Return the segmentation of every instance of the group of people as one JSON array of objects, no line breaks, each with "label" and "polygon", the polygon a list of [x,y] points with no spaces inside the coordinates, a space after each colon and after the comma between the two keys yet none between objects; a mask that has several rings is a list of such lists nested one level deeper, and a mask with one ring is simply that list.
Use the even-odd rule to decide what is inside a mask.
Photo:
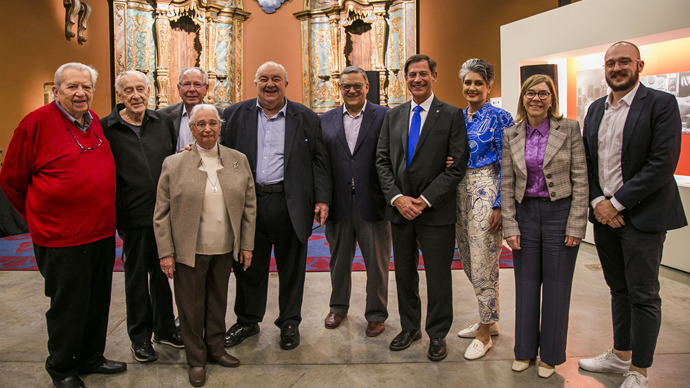
[{"label": "group of people", "polygon": [[[605,71],[611,94],[591,105],[582,134],[578,123],[560,116],[555,83],[546,75],[534,75],[523,82],[516,119],[487,101],[495,78],[493,67],[482,59],[468,59],[458,72],[467,106],[465,111],[439,100],[432,91],[437,75],[435,61],[424,54],[412,55],[404,65],[404,77],[412,100],[390,110],[366,100],[369,85],[366,71],[352,65],[342,70],[338,84],[344,104],[321,115],[284,97],[289,78],[282,64],[262,63],[255,75],[257,97],[220,109],[204,103],[209,77],[200,67],[182,69],[177,87],[182,102],[156,111],[147,108],[150,96],[149,78],[138,71],[124,71],[114,81],[119,104],[101,121],[90,108],[98,73],[80,62],[62,65],[55,74],[54,101],[27,115],[14,132],[0,176],[0,186],[11,203],[28,223],[50,307],[46,315],[49,339],[46,368],[56,387],[84,387],[79,374],[125,372],[127,364],[104,359],[116,228],[123,240],[128,333],[134,358],[141,363],[158,359],[153,343],[185,349],[192,386],[205,384],[207,361],[234,368],[241,362],[225,351],[259,332],[267,305],[268,271],[273,251],[280,281],[276,325],[280,330],[279,346],[287,351],[299,346],[308,238],[314,221],[325,226],[329,245],[332,292],[324,327],[335,330],[347,316],[350,304],[352,262],[358,244],[367,270],[365,314],[367,337],[379,336],[386,328],[390,251],[392,243],[401,330],[390,343],[390,351],[402,351],[422,337],[418,266],[421,252],[427,280],[426,334],[430,337],[427,358],[437,362],[447,357],[446,337],[454,319],[451,267],[456,240],[463,268],[476,293],[479,319],[457,335],[473,339],[463,355],[470,360],[481,358],[493,347],[492,336],[498,335],[499,307],[498,260],[504,239],[513,251],[516,290],[514,372],[525,371],[539,356],[538,375],[547,379],[565,359],[571,287],[579,245],[584,236],[588,211],[606,281],[611,289],[614,348],[595,358],[579,360],[580,367],[589,371],[625,373],[624,386],[645,387],[660,327],[659,264],[666,231],[687,225],[673,173],[680,153],[680,118],[675,97],[639,84],[644,63],[635,44],[617,41],[605,54]],[[231,269],[236,279],[234,310],[237,320],[226,332],[225,317]],[[167,278],[173,279],[180,327],[173,316],[172,294]]]}]

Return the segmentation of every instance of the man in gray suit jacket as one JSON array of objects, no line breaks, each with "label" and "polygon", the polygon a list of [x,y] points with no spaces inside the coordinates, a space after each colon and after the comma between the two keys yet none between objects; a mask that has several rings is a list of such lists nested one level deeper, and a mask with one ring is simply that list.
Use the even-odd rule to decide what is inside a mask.
[{"label": "man in gray suit jacket", "polygon": [[[427,284],[428,298],[426,330],[431,340],[427,355],[431,361],[440,361],[447,356],[445,337],[452,323],[452,281],[450,269],[454,250],[455,232],[455,191],[466,170],[469,154],[467,136],[462,110],[436,99],[431,88],[436,79],[436,62],[425,55],[413,55],[404,64],[405,80],[413,100],[388,111],[385,116],[378,144],[376,163],[380,182],[387,202],[386,217],[391,221],[398,299],[402,330],[389,345],[393,351],[406,349],[412,342],[421,338],[421,303],[418,291],[419,279],[417,269],[420,247],[423,255]],[[446,156],[451,156],[454,162],[447,168],[445,164]]]},{"label": "man in gray suit jacket", "polygon": [[[188,67],[180,71],[177,89],[182,102],[167,106],[158,110],[159,113],[167,116],[172,119],[177,137],[177,141],[176,150],[180,150],[194,142],[189,126],[189,114],[194,106],[203,102],[208,90],[208,74],[201,67]],[[220,116],[222,116],[223,108],[216,107]]]},{"label": "man in gray suit jacket", "polygon": [[305,106],[285,99],[285,90],[288,83],[287,74],[283,66],[274,62],[266,62],[258,68],[255,78],[258,97],[235,104],[224,111],[220,143],[247,155],[256,182],[257,204],[256,233],[252,264],[246,271],[234,265],[237,287],[234,311],[238,321],[226,333],[225,346],[234,346],[251,336],[257,334],[266,309],[269,266],[273,249],[279,278],[279,315],[274,324],[281,329],[280,345],[283,350],[295,349],[300,343],[299,325],[302,319],[301,315],[306,265],[307,240],[311,234],[314,218],[322,225],[327,218],[331,196],[330,170],[317,115]]},{"label": "man in gray suit jacket", "polygon": [[369,86],[366,72],[357,66],[348,66],[341,72],[340,89],[344,104],[321,115],[321,127],[332,170],[333,198],[326,227],[326,236],[331,254],[330,267],[332,289],[330,301],[330,311],[324,322],[326,328],[333,329],[338,327],[348,312],[351,287],[351,270],[357,242],[361,250],[367,273],[365,318],[367,322],[366,336],[376,337],[383,332],[388,315],[387,304],[391,241],[390,222],[384,219],[385,201],[378,179],[375,163],[378,138],[387,108],[366,101]]},{"label": "man in gray suit jacket", "polygon": [[605,74],[611,93],[591,104],[585,118],[583,134],[588,167],[590,198],[590,220],[594,225],[594,236],[605,279],[611,290],[613,330],[613,348],[594,358],[579,360],[580,367],[589,371],[625,373],[626,379],[622,387],[647,387],[647,369],[651,366],[661,322],[661,302],[658,277],[666,231],[687,225],[686,219],[674,175],[680,154],[681,138],[681,121],[678,104],[673,95],[646,87],[639,82],[639,75],[645,67],[638,48],[630,42],[616,42],[605,53]]}]

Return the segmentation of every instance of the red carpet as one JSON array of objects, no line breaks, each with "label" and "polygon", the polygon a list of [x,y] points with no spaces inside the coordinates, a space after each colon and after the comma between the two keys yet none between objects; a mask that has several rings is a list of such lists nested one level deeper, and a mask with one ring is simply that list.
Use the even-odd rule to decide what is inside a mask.
[{"label": "red carpet", "polygon": [[[29,234],[21,234],[0,239],[0,270],[13,271],[37,271],[32,244]],[[324,227],[316,229],[309,240],[308,253],[306,267],[308,272],[329,272],[329,265],[330,255],[327,242],[324,235]],[[499,259],[499,268],[512,268],[513,264],[511,251],[504,246]],[[114,271],[123,271],[121,258],[122,254],[122,240],[116,236],[116,258]],[[359,272],[365,270],[364,264],[360,250],[357,248],[352,269]],[[452,269],[461,269],[462,265],[456,248]],[[277,269],[273,258],[271,264],[271,272]],[[389,269],[393,270],[394,261],[392,256]],[[419,269],[423,269],[423,258],[420,258]]]}]

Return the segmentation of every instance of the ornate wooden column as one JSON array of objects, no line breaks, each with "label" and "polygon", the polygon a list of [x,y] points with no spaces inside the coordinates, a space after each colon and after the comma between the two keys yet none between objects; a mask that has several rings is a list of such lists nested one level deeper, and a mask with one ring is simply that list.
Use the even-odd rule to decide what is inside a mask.
[{"label": "ornate wooden column", "polygon": [[303,103],[319,113],[337,106],[341,103],[338,90],[338,82],[341,70],[349,65],[357,65],[368,71],[377,71],[381,104],[391,106],[402,104],[407,98],[403,75],[400,70],[408,56],[416,53],[415,0],[304,0],[304,10],[293,15],[301,21],[301,29],[303,76]]},{"label": "ornate wooden column", "polygon": [[126,70],[139,70],[149,75],[153,87],[149,107],[162,107],[180,100],[174,87],[178,77],[177,71],[184,67],[197,66],[204,68],[210,77],[206,101],[219,106],[227,106],[233,101],[242,100],[241,80],[243,43],[242,36],[242,24],[251,15],[243,10],[243,0],[127,0],[114,0],[113,7],[115,75]]}]

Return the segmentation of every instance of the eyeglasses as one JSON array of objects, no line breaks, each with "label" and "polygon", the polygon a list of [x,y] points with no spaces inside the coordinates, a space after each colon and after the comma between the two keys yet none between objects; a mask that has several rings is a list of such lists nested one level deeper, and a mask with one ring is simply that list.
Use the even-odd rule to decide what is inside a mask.
[{"label": "eyeglasses", "polygon": [[524,95],[526,98],[531,100],[538,96],[539,100],[544,100],[551,96],[551,93],[544,91],[535,92],[530,90],[531,91],[527,91]]},{"label": "eyeglasses", "polygon": [[82,146],[69,128],[66,128],[67,131],[72,137],[80,148],[81,149],[81,153],[84,153],[95,149],[102,145],[103,142],[96,132],[93,132],[96,138],[99,142],[97,145],[91,147],[85,148]]},{"label": "eyeglasses", "polygon": [[218,126],[219,126],[220,122],[216,120],[211,120],[208,122],[203,121],[195,122],[190,122],[190,125],[203,130],[207,127],[214,128]]},{"label": "eyeglasses", "polygon": [[604,65],[604,66],[607,70],[611,70],[615,68],[616,64],[622,69],[626,69],[630,67],[633,62],[637,62],[639,60],[634,60],[627,58],[626,58],[619,60],[615,61],[613,60],[607,61]]},{"label": "eyeglasses", "polygon": [[206,86],[207,85],[202,83],[196,82],[192,83],[186,82],[187,83],[178,84],[181,88],[188,89],[192,88],[192,87],[196,89],[200,89]]},{"label": "eyeglasses", "polygon": [[340,85],[340,89],[344,91],[347,91],[352,88],[353,89],[356,91],[361,91],[364,85],[363,83],[357,83],[353,84],[342,84]]}]

